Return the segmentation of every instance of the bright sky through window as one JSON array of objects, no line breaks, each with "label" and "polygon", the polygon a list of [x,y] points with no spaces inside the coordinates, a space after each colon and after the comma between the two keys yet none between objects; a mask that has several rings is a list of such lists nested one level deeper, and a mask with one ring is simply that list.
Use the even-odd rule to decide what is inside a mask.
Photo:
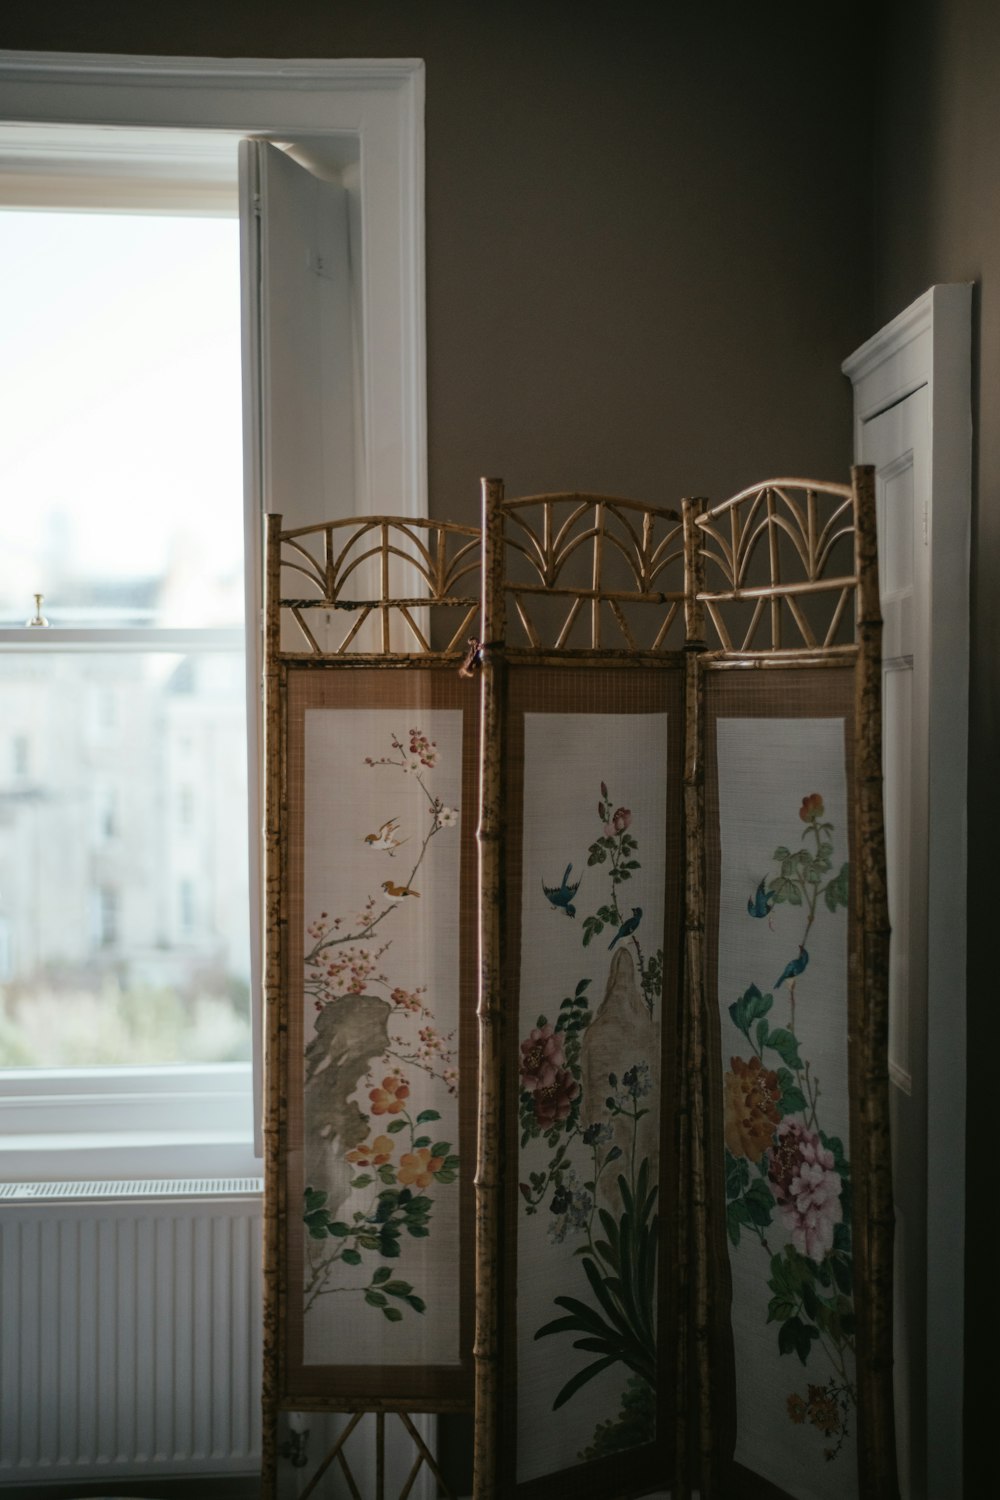
[{"label": "bright sky through window", "polygon": [[55,624],[224,625],[242,618],[242,508],[238,220],[234,218],[100,213],[16,212],[0,211],[0,489],[3,535],[0,557],[0,624],[24,623],[36,590],[46,594],[45,614]]},{"label": "bright sky through window", "polygon": [[[239,627],[244,612],[239,247],[237,219],[168,215],[0,211],[0,626],[23,627],[39,591],[53,631],[18,629],[0,650],[0,1067],[63,1067],[242,1061],[250,1054],[245,669],[241,632],[206,637],[204,627]],[[109,626],[190,628],[183,653],[159,636],[85,635]],[[57,627],[85,632],[68,643]]]}]

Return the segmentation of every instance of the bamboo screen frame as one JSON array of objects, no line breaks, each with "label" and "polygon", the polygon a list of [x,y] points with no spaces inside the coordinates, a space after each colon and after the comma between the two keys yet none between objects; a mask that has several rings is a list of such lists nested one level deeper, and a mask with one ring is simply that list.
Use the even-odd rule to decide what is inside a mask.
[{"label": "bamboo screen frame", "polygon": [[[886,1074],[888,931],[881,793],[880,618],[872,469],[855,468],[849,487],[795,479],[762,483],[715,507],[685,500],[682,514],[604,496],[552,495],[505,501],[500,480],[483,480],[482,589],[464,584],[477,563],[478,529],[377,517],[280,532],[280,517],[269,517],[266,608],[267,1074],[265,1109],[265,1495],[274,1493],[278,1408],[394,1410],[396,1402],[295,1402],[281,1387],[281,1325],[286,1289],[279,1247],[286,1208],[280,1189],[288,1110],[281,1094],[286,1040],[281,964],[283,933],[284,695],[288,665],[459,666],[465,635],[482,616],[462,669],[480,677],[479,960],[479,1115],[476,1177],[475,1498],[498,1496],[501,1296],[497,1251],[504,1228],[501,1192],[504,1091],[502,879],[505,835],[502,742],[509,663],[623,665],[683,660],[685,705],[683,798],[685,831],[684,995],[680,1044],[687,1063],[674,1117],[680,1191],[674,1261],[678,1300],[691,1311],[678,1327],[674,1476],[662,1476],[681,1500],[697,1485],[705,1500],[726,1494],[727,1473],[714,1414],[708,1240],[711,1229],[706,1033],[705,694],[710,673],[840,667],[854,676],[854,773],[848,788],[860,861],[854,861],[851,955],[862,1026],[853,1046],[855,1156],[868,1186],[856,1264],[868,1290],[858,1361],[860,1494],[892,1497],[896,1492],[891,1375],[892,1214]],[[334,648],[321,647],[303,612],[346,608],[355,617]],[[285,547],[316,593],[313,598],[281,598],[281,548]],[[346,582],[365,565],[378,568],[378,585],[369,599],[346,598]],[[394,594],[395,568],[418,556],[421,588]],[[453,613],[439,651],[418,610],[439,619],[438,605]],[[379,622],[380,650],[358,654],[360,631],[372,619]],[[282,648],[282,616],[295,621],[307,649]],[[683,564],[681,587],[665,589],[667,563]],[[393,650],[393,619],[414,650]],[[656,622],[645,635],[635,623],[639,617]]]},{"label": "bamboo screen frame", "polygon": [[[505,1144],[509,1135],[509,994],[507,989],[504,848],[507,832],[507,799],[504,770],[507,680],[509,667],[586,666],[594,668],[679,665],[681,611],[684,601],[684,552],[681,516],[675,511],[608,496],[572,493],[504,500],[502,480],[483,480],[483,610],[480,851],[480,1085],[477,1178],[477,1257],[476,1408],[473,1494],[479,1499],[513,1492],[502,1411],[506,1397],[503,1366],[514,1358],[505,1345],[501,1246],[516,1236],[516,1226],[508,1223],[504,1200]],[[545,594],[560,604],[547,636],[532,614],[532,605]],[[509,642],[511,605],[528,643],[520,646]],[[584,562],[581,582],[567,582],[564,576],[573,560]],[[582,639],[571,645],[576,624],[583,625]]]},{"label": "bamboo screen frame", "polygon": [[[731,1462],[719,1444],[718,1371],[712,1368],[713,1326],[709,1247],[714,1232],[710,1166],[705,1156],[710,1130],[706,924],[705,704],[707,679],[714,673],[845,669],[852,675],[854,700],[853,767],[847,789],[857,859],[852,859],[851,986],[855,999],[850,1063],[852,1152],[859,1167],[854,1292],[863,1291],[857,1353],[859,1495],[877,1497],[898,1495],[892,1388],[892,1257],[893,1227],[887,1062],[889,932],[882,795],[881,639],[874,473],[872,466],[856,466],[850,486],[781,479],[753,487],[712,508],[685,502],[688,643],[685,802],[687,830],[687,976],[690,1076],[692,1338],[697,1396],[695,1474],[703,1497],[724,1496],[753,1476],[734,1477]],[[765,579],[753,580],[753,558],[766,550]],[[840,640],[853,595],[853,641]],[[818,601],[828,606],[822,626],[807,610]],[[737,627],[732,617],[740,606],[750,607],[751,619]],[[846,571],[830,566],[839,542]],[[687,1496],[690,1476],[680,1474],[677,1494]],[[766,1486],[744,1492],[769,1496],[778,1492]],[[754,644],[763,625],[767,643]],[[705,641],[709,625],[716,641]]]},{"label": "bamboo screen frame", "polygon": [[[385,1414],[396,1411],[417,1451],[406,1494],[424,1463],[440,1478],[435,1460],[412,1423],[408,1412],[468,1408],[467,1398],[384,1400],[372,1395],[325,1397],[295,1389],[288,1372],[289,1278],[298,1274],[283,1254],[289,1220],[287,1165],[290,1146],[289,1055],[289,688],[292,674],[435,669],[452,676],[462,660],[467,631],[476,624],[479,608],[480,533],[477,528],[387,516],[352,518],[282,531],[280,514],[266,517],[264,722],[265,728],[265,1014],[262,1461],[262,1494],[276,1495],[280,1411],[337,1411],[354,1413],[337,1444],[324,1457],[303,1494],[312,1494],[333,1462],[353,1495],[359,1493],[343,1446],[363,1412],[375,1412],[379,1495],[384,1494]],[[310,620],[312,610],[326,616],[331,642],[325,643]],[[444,647],[433,649],[439,631]]]}]

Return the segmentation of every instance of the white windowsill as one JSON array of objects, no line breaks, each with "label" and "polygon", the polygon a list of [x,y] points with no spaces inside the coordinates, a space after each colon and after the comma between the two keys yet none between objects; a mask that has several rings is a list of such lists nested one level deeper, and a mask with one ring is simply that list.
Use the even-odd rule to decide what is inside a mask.
[{"label": "white windowsill", "polygon": [[172,1177],[243,1177],[260,1175],[260,1159],[254,1156],[250,1064],[227,1064],[216,1066],[0,1071],[0,1179],[9,1182]]},{"label": "white windowsill", "polygon": [[35,1182],[200,1177],[224,1178],[260,1176],[261,1162],[254,1156],[252,1139],[218,1133],[209,1139],[195,1131],[160,1135],[150,1132],[124,1142],[113,1134],[30,1136],[0,1143],[0,1182]]}]

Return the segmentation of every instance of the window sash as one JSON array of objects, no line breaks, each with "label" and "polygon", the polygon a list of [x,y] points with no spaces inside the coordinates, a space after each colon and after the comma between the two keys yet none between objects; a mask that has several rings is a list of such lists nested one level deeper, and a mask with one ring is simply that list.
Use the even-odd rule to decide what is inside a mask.
[{"label": "window sash", "polygon": [[0,629],[0,651],[18,653],[42,651],[69,652],[76,650],[91,652],[97,651],[163,653],[246,651],[246,631],[241,627],[201,627],[179,628],[157,627],[48,627],[17,627]]},{"label": "window sash", "polygon": [[[156,1066],[59,1069],[0,1069],[0,1180],[17,1181],[85,1176],[254,1175],[260,1168],[254,1153],[252,1062],[225,1064],[164,1064]],[[246,633],[241,627],[213,628],[20,627],[0,629],[0,654],[30,655],[37,652],[241,653],[246,651]],[[257,904],[251,891],[251,944],[260,940]],[[260,1002],[252,984],[251,1007]]]}]

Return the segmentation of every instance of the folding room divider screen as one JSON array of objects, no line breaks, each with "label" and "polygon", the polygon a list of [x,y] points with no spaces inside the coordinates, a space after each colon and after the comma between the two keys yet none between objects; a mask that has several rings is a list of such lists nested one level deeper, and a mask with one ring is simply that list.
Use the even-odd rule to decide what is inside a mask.
[{"label": "folding room divider screen", "polygon": [[[278,1412],[328,1410],[399,1414],[416,1447],[403,1496],[433,1459],[410,1413],[473,1411],[476,1497],[644,1494],[835,1497],[895,1494],[891,1375],[891,1220],[886,1095],[887,934],[881,804],[878,593],[872,472],[856,468],[849,486],[771,480],[714,507],[686,500],[682,512],[579,493],[505,500],[499,482],[484,481],[484,529],[370,516],[286,531],[270,516],[267,555],[267,1011],[265,1265],[265,1494],[275,1493]],[[334,1476],[359,1494],[343,1442],[324,1456],[308,1494]]]}]

